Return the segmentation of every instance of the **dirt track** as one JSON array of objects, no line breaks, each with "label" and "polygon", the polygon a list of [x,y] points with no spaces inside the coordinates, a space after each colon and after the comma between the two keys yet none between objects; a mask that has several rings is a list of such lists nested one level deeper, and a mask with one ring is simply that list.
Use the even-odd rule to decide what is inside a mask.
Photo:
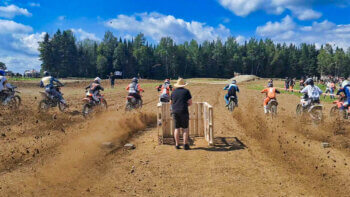
[{"label": "dirt track", "polygon": [[[195,101],[206,101],[214,106],[216,136],[228,140],[239,139],[245,146],[240,145],[217,147],[210,147],[201,139],[197,139],[191,151],[177,150],[171,146],[157,145],[157,131],[154,127],[157,100],[154,82],[142,83],[145,89],[144,100],[145,106],[140,113],[127,113],[123,111],[126,83],[122,82],[115,90],[108,89],[105,94],[110,107],[109,111],[87,120],[78,115],[61,113],[53,111],[45,115],[36,113],[36,104],[38,100],[37,88],[22,89],[25,106],[18,112],[1,111],[0,120],[0,196],[231,196],[235,195],[254,196],[350,196],[350,130],[348,125],[341,128],[327,119],[324,124],[316,127],[296,118],[294,110],[299,98],[291,95],[279,95],[279,118],[272,120],[262,114],[262,96],[257,90],[249,90],[246,84],[242,84],[239,96],[240,107],[231,115],[224,107],[222,85],[193,84],[189,86]],[[66,98],[71,105],[71,111],[81,110],[84,83],[74,83],[63,89]],[[130,141],[136,145],[136,149],[126,151],[117,148],[126,141]],[[117,145],[114,149],[101,148],[101,142],[112,141]],[[320,146],[323,141],[329,142],[333,147],[324,149]],[[329,111],[331,105],[327,104],[325,114]]]}]

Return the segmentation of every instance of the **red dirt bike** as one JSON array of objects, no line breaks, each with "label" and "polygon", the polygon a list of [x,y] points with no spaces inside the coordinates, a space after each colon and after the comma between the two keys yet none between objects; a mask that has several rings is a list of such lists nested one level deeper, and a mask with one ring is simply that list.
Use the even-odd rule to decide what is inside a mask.
[{"label": "red dirt bike", "polygon": [[132,111],[130,110],[141,108],[143,103],[142,98],[138,100],[134,97],[132,96],[127,96],[127,101],[125,109],[125,111]]},{"label": "red dirt bike", "polygon": [[102,110],[106,110],[108,106],[107,105],[107,101],[105,100],[103,95],[97,95],[97,96],[99,100],[98,102],[93,99],[93,94],[88,92],[87,91],[86,96],[83,100],[84,102],[82,113],[85,118],[95,110],[93,109],[97,107]]},{"label": "red dirt bike", "polygon": [[349,108],[342,110],[340,109],[343,108],[344,102],[343,98],[341,98],[338,100],[333,102],[333,104],[337,104],[331,108],[330,112],[330,116],[332,117],[336,117],[338,116],[343,118],[344,119],[349,119],[350,117],[350,106],[347,107]]}]

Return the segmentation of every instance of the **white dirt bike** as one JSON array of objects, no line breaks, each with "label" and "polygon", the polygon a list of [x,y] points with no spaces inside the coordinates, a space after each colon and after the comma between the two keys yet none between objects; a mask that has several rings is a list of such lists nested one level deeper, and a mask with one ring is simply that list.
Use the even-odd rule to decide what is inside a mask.
[{"label": "white dirt bike", "polygon": [[227,107],[230,112],[233,112],[235,107],[237,107],[236,101],[236,97],[234,96],[230,96],[229,99],[229,105],[228,103]]},{"label": "white dirt bike", "polygon": [[301,100],[301,102],[297,105],[296,112],[298,116],[300,116],[308,114],[314,124],[320,124],[323,120],[323,105],[319,104],[319,101],[315,101],[315,100],[308,101],[308,99],[304,97],[302,97]]},{"label": "white dirt bike", "polygon": [[273,117],[277,116],[277,109],[278,103],[276,99],[271,99],[268,103],[266,108],[267,110],[267,114],[271,114],[272,118]]},{"label": "white dirt bike", "polygon": [[7,100],[9,101],[4,105],[12,109],[18,109],[20,107],[21,103],[21,97],[15,93],[21,93],[18,91],[16,91],[17,87],[9,84],[7,86],[7,90],[4,92],[0,98],[0,104],[3,104],[4,101]]}]

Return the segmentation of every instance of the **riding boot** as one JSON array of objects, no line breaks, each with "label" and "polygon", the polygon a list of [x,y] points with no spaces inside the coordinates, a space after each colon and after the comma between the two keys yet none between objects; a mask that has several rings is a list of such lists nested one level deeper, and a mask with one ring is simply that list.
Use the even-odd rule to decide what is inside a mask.
[{"label": "riding boot", "polygon": [[264,113],[267,114],[268,113],[267,106],[264,106]]}]

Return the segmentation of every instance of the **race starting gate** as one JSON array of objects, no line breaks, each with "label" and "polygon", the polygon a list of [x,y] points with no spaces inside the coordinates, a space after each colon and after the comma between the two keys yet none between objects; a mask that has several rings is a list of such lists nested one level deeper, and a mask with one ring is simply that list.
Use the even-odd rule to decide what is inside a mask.
[{"label": "race starting gate", "polygon": [[[200,102],[198,103],[193,103],[189,108],[189,115],[190,120],[189,125],[189,135],[191,139],[198,137],[204,137],[206,141],[207,141],[209,145],[214,145],[214,133],[213,128],[214,130],[213,113],[213,107],[209,104],[205,102]],[[168,144],[174,142],[174,135],[173,135],[175,127],[173,118],[171,114],[171,105],[168,103],[158,103],[158,111],[157,115],[158,127],[158,135],[160,144]]]}]

